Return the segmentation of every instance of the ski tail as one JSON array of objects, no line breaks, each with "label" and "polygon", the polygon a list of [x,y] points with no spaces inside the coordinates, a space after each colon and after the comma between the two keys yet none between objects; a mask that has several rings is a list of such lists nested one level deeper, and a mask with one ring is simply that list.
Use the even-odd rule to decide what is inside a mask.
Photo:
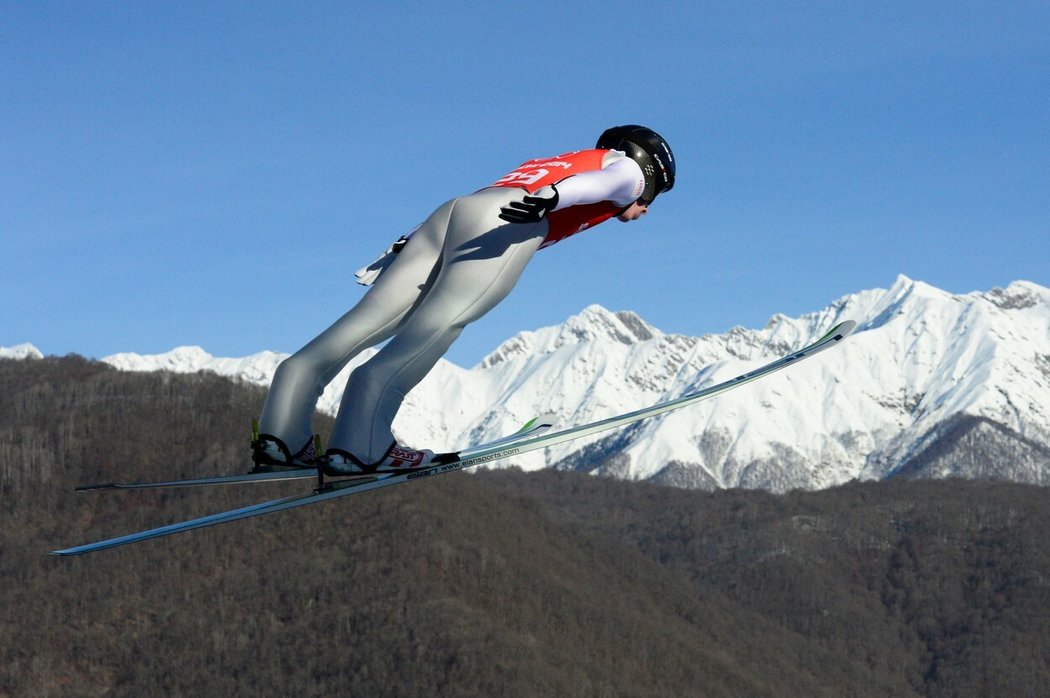
[{"label": "ski tail", "polygon": [[122,490],[189,487],[209,485],[224,485],[256,482],[267,482],[317,478],[317,468],[303,468],[253,472],[241,474],[162,481],[138,482],[123,482],[101,483],[76,486],[76,492],[111,490]]}]

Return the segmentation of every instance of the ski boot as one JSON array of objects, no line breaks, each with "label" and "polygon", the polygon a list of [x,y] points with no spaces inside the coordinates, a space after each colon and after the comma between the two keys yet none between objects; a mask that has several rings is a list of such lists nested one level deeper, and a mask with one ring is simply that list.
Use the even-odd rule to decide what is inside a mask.
[{"label": "ski boot", "polygon": [[335,448],[328,449],[324,457],[320,459],[319,466],[326,474],[336,476],[398,472],[403,472],[425,468],[433,464],[435,453],[428,449],[420,450],[410,449],[399,446],[395,442],[379,461],[369,464],[362,461],[346,451]]},{"label": "ski boot", "polygon": [[314,468],[318,466],[320,447],[320,437],[316,435],[310,437],[304,445],[298,451],[293,454],[286,444],[279,438],[273,435],[259,433],[258,422],[253,419],[252,459],[254,466],[252,472],[266,472],[284,469]]}]

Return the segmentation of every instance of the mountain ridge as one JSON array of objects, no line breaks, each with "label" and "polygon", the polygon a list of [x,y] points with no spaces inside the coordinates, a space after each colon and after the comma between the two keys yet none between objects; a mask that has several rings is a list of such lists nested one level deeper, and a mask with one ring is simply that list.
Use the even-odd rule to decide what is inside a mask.
[{"label": "mountain ridge", "polygon": [[[843,296],[824,308],[795,318],[776,313],[761,330],[735,327],[722,334],[695,336],[664,333],[631,311],[614,312],[593,304],[557,326],[522,332],[508,339],[469,370],[444,361],[413,391],[395,422],[395,432],[405,443],[448,451],[509,433],[536,414],[554,413],[558,429],[637,409],[734,376],[803,345],[845,318],[859,321],[858,331],[834,352],[706,404],[685,409],[616,432],[594,436],[506,461],[527,470],[555,467],[700,488],[820,489],[856,479],[880,479],[902,475],[982,477],[993,471],[1003,478],[1042,484],[1050,475],[1050,342],[1050,289],[1028,281],[1016,281],[1005,287],[956,295],[900,275],[888,289],[871,289]],[[161,355],[115,354],[102,360],[122,370],[210,371],[265,386],[284,355],[266,351],[238,359],[212,357],[199,347],[182,347]],[[951,465],[968,459],[962,451],[981,433],[998,444],[986,456],[998,451],[1024,454],[1009,471],[983,464]],[[348,372],[372,355],[370,350],[358,357],[327,389],[318,404],[323,412],[334,413]]]}]

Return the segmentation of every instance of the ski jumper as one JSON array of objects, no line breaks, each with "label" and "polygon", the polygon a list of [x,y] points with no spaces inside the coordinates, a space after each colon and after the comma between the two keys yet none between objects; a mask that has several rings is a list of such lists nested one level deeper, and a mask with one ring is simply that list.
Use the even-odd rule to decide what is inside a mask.
[{"label": "ski jumper", "polygon": [[[428,373],[469,323],[481,317],[508,295],[535,251],[609,219],[636,201],[645,183],[639,166],[619,151],[587,150],[527,162],[485,189],[445,202],[420,225],[360,302],[312,341],[278,366],[260,418],[260,431],[276,436],[294,449],[312,435],[311,420],[317,401],[326,385],[362,350],[390,340],[381,350],[351,373],[328,444],[370,463],[381,459],[394,440],[391,425],[407,393]],[[550,214],[538,223],[510,224],[499,218],[500,208],[551,183],[556,185],[560,201]]]}]

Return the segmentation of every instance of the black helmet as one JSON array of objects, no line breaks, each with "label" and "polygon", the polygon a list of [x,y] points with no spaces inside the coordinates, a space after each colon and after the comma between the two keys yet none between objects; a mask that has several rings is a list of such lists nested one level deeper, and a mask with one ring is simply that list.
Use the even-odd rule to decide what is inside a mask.
[{"label": "black helmet", "polygon": [[673,154],[667,142],[658,134],[650,129],[639,125],[623,125],[607,129],[597,141],[596,148],[621,150],[641,167],[645,180],[645,187],[639,201],[643,203],[651,203],[658,194],[673,188],[675,180],[675,163]]}]

